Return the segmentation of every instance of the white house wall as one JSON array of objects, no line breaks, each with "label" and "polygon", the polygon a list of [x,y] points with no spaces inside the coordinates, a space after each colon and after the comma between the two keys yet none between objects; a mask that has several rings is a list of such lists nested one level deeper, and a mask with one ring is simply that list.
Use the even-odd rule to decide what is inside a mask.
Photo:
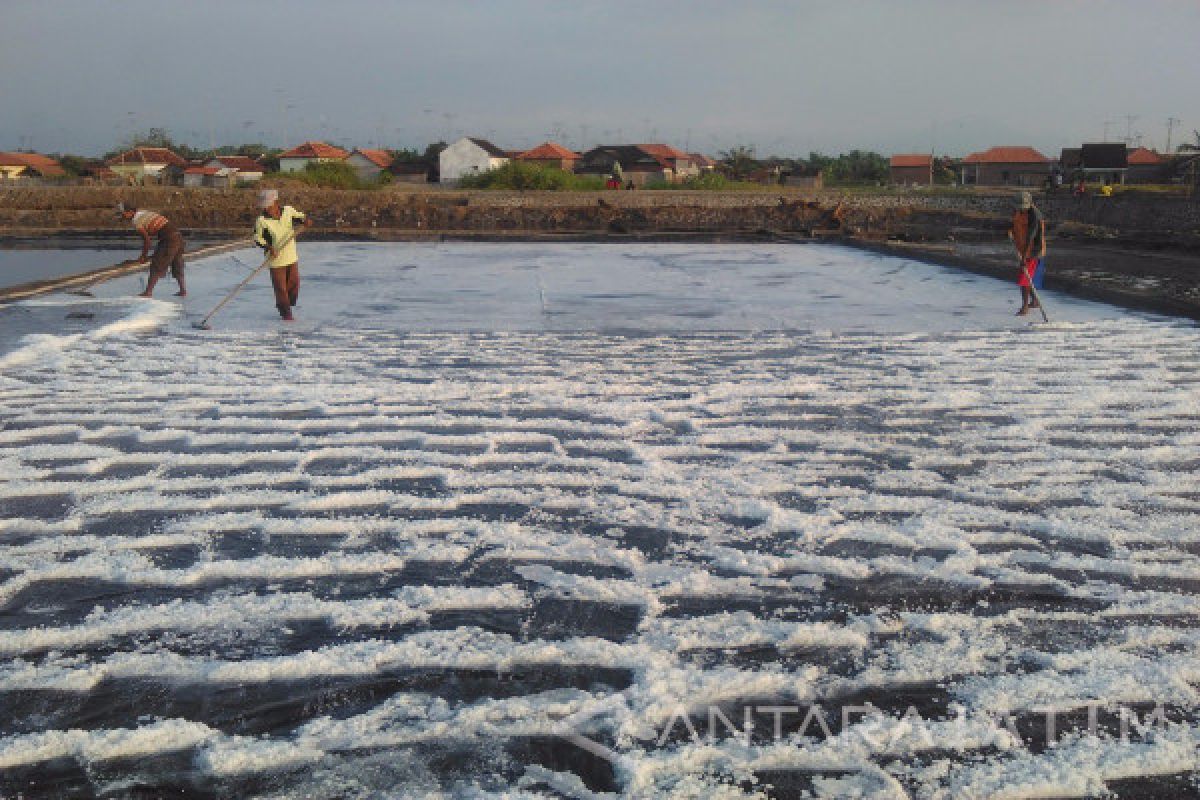
[{"label": "white house wall", "polygon": [[439,156],[440,181],[444,183],[458,182],[463,176],[486,171],[507,163],[508,159],[494,157],[468,139],[463,138],[448,146]]}]

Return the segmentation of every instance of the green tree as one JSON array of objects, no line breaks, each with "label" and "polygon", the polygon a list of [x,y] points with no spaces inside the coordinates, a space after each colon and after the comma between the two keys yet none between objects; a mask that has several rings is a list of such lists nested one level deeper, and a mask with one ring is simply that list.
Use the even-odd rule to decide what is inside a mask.
[{"label": "green tree", "polygon": [[89,163],[88,159],[78,156],[70,154],[62,154],[53,156],[63,168],[68,176],[78,176],[82,174]]},{"label": "green tree", "polygon": [[197,149],[176,141],[171,136],[167,129],[159,127],[152,127],[143,131],[137,132],[122,142],[117,149],[105,154],[106,159],[132,149],[142,147],[164,148],[169,149],[186,159],[199,159],[209,154],[208,150]]},{"label": "green tree", "polygon": [[425,163],[425,156],[412,148],[403,148],[390,151],[395,161],[399,163],[412,164],[418,164]]},{"label": "green tree", "polygon": [[720,163],[726,173],[735,180],[744,179],[757,170],[761,168],[761,164],[755,156],[754,148],[750,146],[738,145],[720,153]]},{"label": "green tree", "polygon": [[337,161],[328,162],[309,162],[302,172],[287,174],[292,177],[310,185],[326,188],[343,189],[352,189],[365,188],[361,183],[355,170],[348,163]]}]

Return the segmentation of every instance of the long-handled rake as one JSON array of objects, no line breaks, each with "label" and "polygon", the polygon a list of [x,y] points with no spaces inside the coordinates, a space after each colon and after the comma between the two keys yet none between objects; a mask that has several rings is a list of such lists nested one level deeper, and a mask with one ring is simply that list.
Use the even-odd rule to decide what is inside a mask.
[{"label": "long-handled rake", "polygon": [[1034,276],[1030,271],[1029,266],[1018,252],[1017,256],[1019,264],[1029,283],[1029,288],[1041,314],[1044,323],[1049,323],[1049,319],[1046,313],[1044,305],[1034,284]]},{"label": "long-handled rake", "polygon": [[[210,320],[231,300],[260,272],[270,264],[272,256],[268,254],[261,264],[256,268],[242,281],[236,286],[199,322],[193,323],[193,327],[206,330],[211,329]],[[277,253],[285,246],[294,238],[294,233],[290,233],[275,249]]]}]

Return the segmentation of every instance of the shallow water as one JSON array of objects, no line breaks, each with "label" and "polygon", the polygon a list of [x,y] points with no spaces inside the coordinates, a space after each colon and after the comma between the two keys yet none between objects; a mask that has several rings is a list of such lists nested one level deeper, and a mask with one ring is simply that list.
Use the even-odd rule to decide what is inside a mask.
[{"label": "shallow water", "polygon": [[[258,283],[207,333],[188,325],[246,272],[223,256],[198,263],[188,304],[130,301],[131,279],[104,286],[97,300],[46,298],[23,306],[25,338],[0,358],[0,703],[0,793],[80,794],[181,792],[191,796],[666,797],[847,797],[1097,796],[1108,786],[1121,797],[1187,796],[1196,764],[1200,601],[1198,329],[1046,293],[1059,325],[1032,328],[1010,316],[1010,285],[828,247],[305,245],[300,323],[282,328]],[[1158,702],[1172,728],[1120,742],[1118,706],[1144,713]],[[1047,745],[1044,709],[1059,710],[1059,732],[1087,729],[1087,704],[1098,702],[1097,733]],[[68,332],[39,326],[86,307],[97,317]],[[540,292],[564,315],[545,319]],[[922,294],[926,276],[945,294]],[[967,323],[949,309],[976,308]]]},{"label": "shallow water", "polygon": [[[0,290],[27,283],[53,279],[111,266],[140,255],[141,238],[132,230],[126,239],[12,239],[0,241]],[[187,251],[219,243],[210,239],[187,237]]]},{"label": "shallow water", "polygon": [[106,246],[61,248],[57,247],[38,248],[24,247],[19,248],[0,246],[0,290],[26,283],[68,276],[81,272],[113,265],[125,259],[136,257],[140,251],[140,241],[124,246],[113,244]]}]

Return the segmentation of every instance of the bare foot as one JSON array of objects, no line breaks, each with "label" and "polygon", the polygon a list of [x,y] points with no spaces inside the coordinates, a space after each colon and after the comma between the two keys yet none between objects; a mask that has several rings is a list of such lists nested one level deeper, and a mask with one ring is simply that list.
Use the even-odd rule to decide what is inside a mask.
[{"label": "bare foot", "polygon": [[188,293],[184,290],[180,290],[174,294],[174,296],[181,297],[186,297]]},{"label": "bare foot", "polygon": [[137,297],[146,298],[152,298],[152,294],[144,291],[136,295]]},{"label": "bare foot", "polygon": [[1029,313],[1029,309],[1027,308],[1023,308],[1016,312],[1017,317],[1018,316],[1023,316],[1028,314]]}]

